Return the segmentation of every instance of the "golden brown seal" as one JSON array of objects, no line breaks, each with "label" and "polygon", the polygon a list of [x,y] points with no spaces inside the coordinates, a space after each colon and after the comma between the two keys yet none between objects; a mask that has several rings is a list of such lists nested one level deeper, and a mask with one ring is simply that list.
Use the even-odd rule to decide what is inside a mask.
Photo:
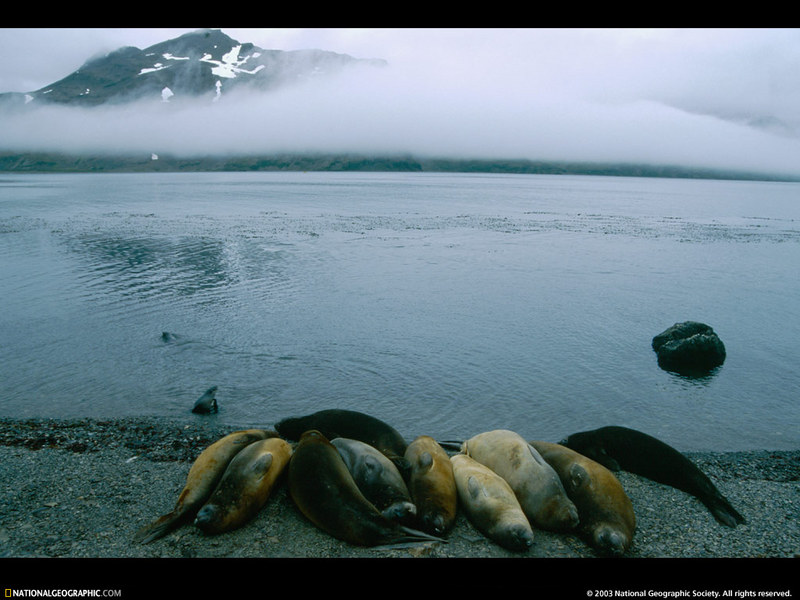
[{"label": "golden brown seal", "polygon": [[481,433],[463,443],[461,451],[488,467],[507,481],[516,494],[522,508],[532,525],[538,528],[557,531],[572,529],[577,526],[579,518],[577,509],[567,495],[561,481],[555,471],[525,439],[515,432],[500,429]]},{"label": "golden brown seal", "polygon": [[536,441],[529,442],[557,472],[570,498],[577,506],[580,518],[578,530],[591,546],[603,554],[622,555],[631,546],[636,523],[632,504],[619,481],[608,469],[596,462],[570,449],[558,444]]},{"label": "golden brown seal", "polygon": [[199,510],[194,523],[206,534],[217,534],[240,527],[253,518],[268,499],[276,483],[288,464],[292,453],[291,445],[283,439],[275,437],[254,442],[236,454],[229,464],[217,487],[209,499]]},{"label": "golden brown seal", "polygon": [[408,485],[412,499],[417,508],[417,520],[419,528],[434,535],[442,535],[452,528],[456,518],[458,502],[458,496],[452,464],[449,455],[431,436],[421,435],[411,442],[406,449],[405,456],[410,466],[410,475]]},{"label": "golden brown seal", "polygon": [[277,433],[256,429],[248,429],[234,432],[213,443],[200,454],[193,464],[188,474],[186,484],[179,497],[173,510],[140,529],[134,537],[135,542],[148,543],[163,536],[192,518],[213,492],[234,456],[252,442],[270,437],[276,437]]}]

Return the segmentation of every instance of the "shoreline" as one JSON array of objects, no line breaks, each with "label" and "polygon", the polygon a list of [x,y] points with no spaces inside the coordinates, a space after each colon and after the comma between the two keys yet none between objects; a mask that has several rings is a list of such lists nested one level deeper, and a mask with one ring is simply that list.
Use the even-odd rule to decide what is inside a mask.
[{"label": "shoreline", "polygon": [[[523,562],[528,558],[553,559],[555,563],[579,566],[581,571],[606,571],[612,559],[600,558],[578,536],[537,531],[533,548],[523,553],[509,552],[482,536],[461,513],[445,544],[428,544],[402,549],[361,548],[346,544],[317,529],[295,508],[284,485],[277,488],[254,520],[237,530],[208,537],[189,524],[145,546],[132,543],[133,534],[142,526],[173,508],[192,462],[205,447],[236,428],[197,420],[185,423],[146,418],[56,420],[4,418],[0,420],[0,474],[5,484],[0,495],[0,556],[9,563],[31,559],[81,559],[67,563],[79,573],[99,559],[157,559],[194,559],[186,561],[155,561],[157,570],[197,570],[197,559],[240,559],[245,566],[253,559],[380,559],[384,558],[511,559],[507,561],[489,561],[493,568],[536,564]],[[664,559],[735,559],[783,559],[800,557],[800,450],[687,453],[748,521],[733,529],[718,524],[697,498],[626,472],[616,474],[634,504],[638,526],[627,558],[645,558],[645,570]],[[786,560],[756,560],[762,570],[765,564],[779,571],[770,583],[777,591]],[[737,566],[732,573],[720,566],[721,575],[735,577],[751,569]],[[464,561],[431,561],[445,569]],[[706,571],[718,560],[701,561]],[[329,567],[341,561],[321,561]],[[569,558],[596,559],[575,562]]]}]

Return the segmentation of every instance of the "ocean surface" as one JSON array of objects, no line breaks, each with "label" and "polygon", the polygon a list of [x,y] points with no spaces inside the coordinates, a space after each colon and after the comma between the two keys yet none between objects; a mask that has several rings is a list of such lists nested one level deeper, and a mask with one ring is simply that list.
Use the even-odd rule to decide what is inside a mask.
[{"label": "ocean surface", "polygon": [[[105,418],[155,415],[188,422],[204,418],[233,426],[270,427],[281,418],[336,407],[363,411],[385,420],[410,439],[424,433],[445,440],[462,439],[488,429],[510,428],[530,439],[557,441],[574,432],[616,423],[645,431],[683,450],[800,449],[800,183],[573,176],[284,172],[262,173],[0,175],[0,417]],[[706,378],[690,379],[660,369],[650,345],[652,336],[685,319],[711,324],[727,348],[727,362]],[[194,401],[215,384],[220,410],[216,415],[192,415]]]}]

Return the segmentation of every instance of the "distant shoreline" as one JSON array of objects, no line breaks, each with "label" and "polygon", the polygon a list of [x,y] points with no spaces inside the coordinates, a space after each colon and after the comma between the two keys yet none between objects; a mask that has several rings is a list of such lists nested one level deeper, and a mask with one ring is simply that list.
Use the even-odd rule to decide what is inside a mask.
[{"label": "distant shoreline", "polygon": [[72,154],[52,152],[7,152],[0,152],[0,173],[154,173],[191,172],[267,172],[284,171],[293,172],[394,172],[451,173],[578,175],[703,179],[784,182],[799,182],[800,176],[781,175],[718,169],[645,164],[531,160],[521,159],[469,159],[418,157],[411,155],[307,154],[284,153],[267,155],[215,156],[180,157],[163,154]]}]

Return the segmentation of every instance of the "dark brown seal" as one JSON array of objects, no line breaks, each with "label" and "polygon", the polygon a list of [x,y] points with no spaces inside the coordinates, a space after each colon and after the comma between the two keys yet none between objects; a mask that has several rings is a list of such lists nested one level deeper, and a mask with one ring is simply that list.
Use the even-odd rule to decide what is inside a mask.
[{"label": "dark brown seal", "polygon": [[636,525],[636,521],[632,503],[617,478],[604,466],[562,445],[537,441],[529,442],[553,468],[559,476],[569,497],[577,507],[580,520],[577,532],[594,548],[602,554],[622,556],[631,545]]},{"label": "dark brown seal", "polygon": [[198,414],[209,414],[218,412],[218,403],[216,399],[217,386],[212,386],[199,398],[198,398],[193,407],[192,412]]},{"label": "dark brown seal", "polygon": [[745,523],[745,519],[718,490],[706,475],[690,460],[676,449],[648,434],[621,426],[608,426],[597,429],[573,434],[562,440],[562,444],[598,462],[613,471],[624,470],[670,486],[695,496],[705,505],[719,523],[733,528],[739,523]]},{"label": "dark brown seal", "polygon": [[417,520],[419,528],[431,534],[439,536],[444,534],[452,528],[457,515],[458,497],[452,463],[449,456],[441,446],[431,436],[421,435],[411,442],[406,449],[405,457],[410,467],[410,475],[408,485],[412,499],[417,508]]},{"label": "dark brown seal", "polygon": [[236,454],[227,467],[217,487],[207,502],[199,510],[194,523],[206,534],[218,534],[240,527],[252,519],[265,503],[288,464],[292,453],[291,445],[283,439],[275,437],[253,442]]},{"label": "dark brown seal", "polygon": [[200,454],[193,464],[188,474],[185,486],[179,497],[173,510],[140,529],[134,537],[135,542],[148,543],[163,536],[193,518],[197,512],[215,490],[228,465],[237,453],[253,442],[270,437],[275,437],[277,433],[256,429],[251,429],[234,432],[213,443]]},{"label": "dark brown seal", "polygon": [[375,417],[356,411],[341,409],[327,409],[303,416],[286,418],[276,423],[275,428],[284,439],[297,441],[303,433],[312,429],[320,432],[329,440],[339,437],[355,439],[371,445],[392,460],[406,480],[409,470],[407,462],[403,457],[408,443],[400,433],[388,424]]},{"label": "dark brown seal", "polygon": [[362,494],[338,451],[320,431],[312,430],[303,434],[294,450],[288,471],[288,480],[290,496],[304,516],[318,527],[336,538],[354,545],[371,546],[440,541],[444,540],[404,526],[383,516]]}]

